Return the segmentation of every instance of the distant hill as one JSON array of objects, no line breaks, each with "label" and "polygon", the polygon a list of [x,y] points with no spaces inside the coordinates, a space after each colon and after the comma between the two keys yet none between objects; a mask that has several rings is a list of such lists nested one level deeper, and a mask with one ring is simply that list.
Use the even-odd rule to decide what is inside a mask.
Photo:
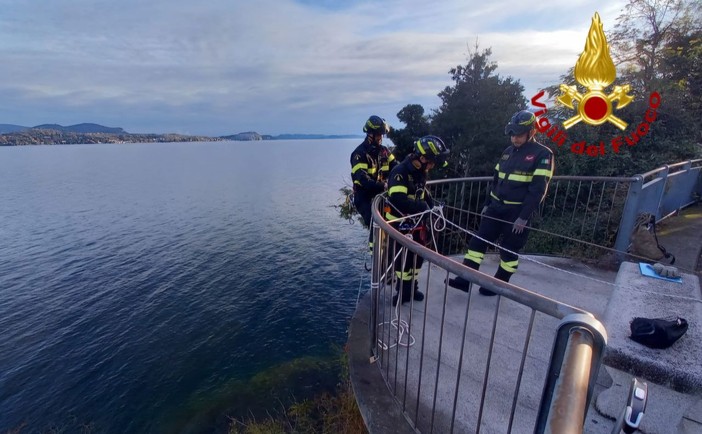
[{"label": "distant hill", "polygon": [[237,134],[225,136],[220,136],[221,139],[230,140],[240,140],[244,141],[253,140],[304,140],[327,139],[361,138],[364,136],[358,135],[335,135],[313,134],[291,134],[269,135],[264,135],[254,132],[243,132]]},{"label": "distant hill", "polygon": [[117,134],[125,134],[126,132],[121,128],[108,127],[92,123],[82,123],[65,127],[57,124],[44,124],[33,127],[35,129],[48,129],[65,132],[80,133],[94,133]]},{"label": "distant hill", "polygon": [[364,137],[360,135],[334,135],[312,134],[281,134],[276,136],[271,136],[273,140],[290,140],[301,139],[305,140],[314,139],[335,139],[358,138]]},{"label": "distant hill", "polygon": [[243,132],[237,134],[225,136],[221,136],[221,138],[227,140],[248,141],[252,141],[263,140],[263,137],[259,134],[255,132]]},{"label": "distant hill", "polygon": [[18,125],[8,124],[0,124],[0,134],[3,134],[17,132],[23,131],[29,129],[29,127],[22,126]]}]

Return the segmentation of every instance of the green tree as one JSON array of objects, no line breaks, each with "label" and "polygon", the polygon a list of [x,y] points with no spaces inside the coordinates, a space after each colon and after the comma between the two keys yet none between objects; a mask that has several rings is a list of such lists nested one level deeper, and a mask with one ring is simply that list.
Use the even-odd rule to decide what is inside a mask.
[{"label": "green tree", "polygon": [[[584,141],[589,144],[605,143],[607,154],[594,158],[584,157],[564,149],[556,153],[556,166],[558,175],[576,175],[627,176],[645,172],[660,165],[696,157],[695,143],[700,137],[700,56],[700,49],[695,37],[699,32],[694,11],[697,7],[691,1],[671,0],[631,0],[618,18],[614,31],[607,36],[611,54],[617,65],[618,76],[612,86],[630,84],[633,101],[621,110],[615,101],[615,114],[630,123],[626,130],[622,131],[608,123],[594,127],[581,122],[568,130],[569,144],[576,141]],[[642,122],[649,107],[649,98],[654,91],[661,96],[662,104],[656,111],[656,118],[647,134],[632,146],[624,145],[618,154],[613,153],[610,143],[614,137],[630,138]],[[574,114],[572,110],[561,105],[549,108],[548,117],[552,123],[560,123]],[[581,92],[588,90],[576,84],[572,69],[561,78],[564,83],[577,86]],[[558,85],[546,89],[551,97],[559,96],[560,91]]]},{"label": "green tree", "polygon": [[630,0],[619,17],[609,41],[616,62],[625,69],[625,74],[629,80],[635,80],[634,87],[646,95],[659,88],[660,80],[664,78],[662,64],[665,58],[664,53],[665,46],[678,36],[688,34],[700,24],[700,3],[690,0]]},{"label": "green tree", "polygon": [[395,145],[394,153],[396,158],[400,161],[408,154],[412,152],[413,144],[417,139],[430,133],[430,123],[428,118],[425,114],[424,108],[418,104],[408,104],[397,113],[397,118],[407,126],[401,129],[392,129],[388,135]]},{"label": "green tree", "polygon": [[670,101],[665,101],[672,106],[681,108],[680,119],[685,131],[687,131],[696,143],[702,143],[702,30],[697,29],[686,34],[676,34],[667,42],[662,56],[661,67],[661,73],[666,82],[666,92],[670,97]]},{"label": "green tree", "polygon": [[498,64],[490,60],[491,52],[489,48],[479,53],[477,43],[474,50],[470,55],[466,65],[459,65],[449,71],[454,84],[447,87],[437,95],[443,100],[441,106],[433,112],[431,125],[433,134],[440,136],[451,148],[450,165],[459,176],[474,176],[491,174],[496,160],[505,147],[509,145],[509,141],[504,135],[504,127],[512,114],[526,107],[526,101],[523,95],[523,87],[518,80],[508,77],[504,78],[495,73]]},{"label": "green tree", "polygon": [[[661,95],[662,103],[648,136],[632,149],[637,158],[634,167],[641,172],[663,164],[696,157],[695,143],[700,133],[699,88],[700,60],[700,48],[695,36],[700,34],[700,3],[689,0],[630,0],[618,18],[610,43],[614,58],[618,59],[623,81],[631,83],[635,99],[628,110],[637,112],[639,120],[647,109],[650,95],[655,91]],[[639,162],[645,162],[646,166],[642,166]]]}]

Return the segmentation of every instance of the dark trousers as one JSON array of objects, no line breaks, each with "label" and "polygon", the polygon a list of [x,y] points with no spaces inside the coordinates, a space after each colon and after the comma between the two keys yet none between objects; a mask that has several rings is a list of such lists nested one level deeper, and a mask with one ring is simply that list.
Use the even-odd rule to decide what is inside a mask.
[{"label": "dark trousers", "polygon": [[483,216],[477,233],[478,237],[474,237],[470,240],[463,263],[478,270],[489,244],[482,239],[495,243],[502,236],[500,246],[515,253],[510,253],[500,248],[500,266],[495,276],[501,280],[508,281],[513,273],[518,269],[518,252],[526,244],[528,237],[528,229],[524,229],[520,235],[512,232],[513,223],[519,216],[521,205],[507,205],[493,202],[487,209]]},{"label": "dark trousers", "polygon": [[369,237],[368,241],[370,250],[374,249],[373,248],[373,236],[371,228],[371,208],[372,202],[374,197],[367,197],[367,195],[359,192],[354,194],[353,202],[356,209],[362,217],[365,226],[369,228]]},{"label": "dark trousers", "polygon": [[[412,286],[412,282],[417,280],[421,267],[424,261],[423,257],[417,255],[408,249],[402,249],[402,245],[392,241],[393,248],[389,250],[391,255],[388,259],[392,260],[397,256],[394,263],[394,269],[397,280],[396,289],[399,292],[401,288],[404,292],[403,299],[409,299],[405,297],[410,293]],[[424,245],[425,235],[421,232],[425,229],[415,230],[412,233],[412,239],[420,244]],[[396,224],[392,225],[397,228]]]}]

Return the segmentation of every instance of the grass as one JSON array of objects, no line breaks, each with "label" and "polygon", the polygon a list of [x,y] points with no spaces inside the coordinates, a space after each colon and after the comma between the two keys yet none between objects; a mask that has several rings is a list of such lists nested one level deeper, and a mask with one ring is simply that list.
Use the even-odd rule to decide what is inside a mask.
[{"label": "grass", "polygon": [[341,366],[340,380],[334,393],[323,393],[311,399],[295,402],[275,415],[270,415],[266,420],[257,420],[251,417],[245,420],[233,419],[230,426],[229,434],[276,434],[285,433],[360,434],[368,433],[357,405],[350,381],[348,370],[348,362],[345,352],[340,359]]}]

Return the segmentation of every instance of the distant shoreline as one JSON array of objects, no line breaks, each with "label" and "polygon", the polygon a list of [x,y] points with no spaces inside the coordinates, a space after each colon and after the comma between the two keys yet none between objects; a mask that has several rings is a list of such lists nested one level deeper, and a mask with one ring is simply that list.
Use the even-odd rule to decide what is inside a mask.
[{"label": "distant shoreline", "polygon": [[0,146],[56,145],[79,144],[109,144],[132,143],[158,143],[181,142],[230,141],[284,140],[346,139],[359,138],[363,136],[345,135],[291,134],[284,134],[276,136],[262,135],[255,133],[242,133],[234,135],[217,137],[174,134],[132,134],[124,132],[118,133],[109,133],[97,132],[85,133],[47,129],[33,129],[0,134]]}]

